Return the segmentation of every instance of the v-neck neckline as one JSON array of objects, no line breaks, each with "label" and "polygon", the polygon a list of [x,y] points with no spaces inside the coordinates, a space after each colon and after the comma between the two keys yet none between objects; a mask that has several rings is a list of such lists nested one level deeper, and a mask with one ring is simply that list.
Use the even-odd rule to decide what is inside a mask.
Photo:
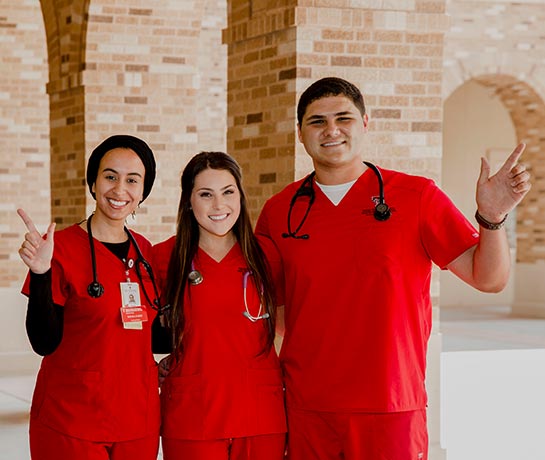
[{"label": "v-neck neckline", "polygon": [[198,249],[198,255],[202,255],[209,262],[207,263],[212,263],[215,265],[220,265],[232,258],[236,248],[240,247],[239,246],[238,242],[236,242],[223,257],[219,261],[214,258],[203,249],[200,246]]},{"label": "v-neck neckline", "polygon": [[[345,194],[341,200],[338,204],[334,204],[316,182],[312,185],[315,187],[315,195],[321,195],[320,201],[323,201],[327,203],[327,206],[329,206],[333,209],[339,209],[344,206],[344,204],[350,201],[350,196],[354,193],[354,189],[361,187],[360,182],[369,180],[365,177],[369,176],[368,171],[369,173],[370,168],[367,168],[355,181],[350,188]],[[378,188],[377,193],[378,195]]]}]

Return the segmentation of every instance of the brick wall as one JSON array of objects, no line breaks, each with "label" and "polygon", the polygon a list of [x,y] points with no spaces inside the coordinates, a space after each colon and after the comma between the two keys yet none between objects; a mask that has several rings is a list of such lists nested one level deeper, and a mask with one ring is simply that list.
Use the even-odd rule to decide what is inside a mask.
[{"label": "brick wall", "polygon": [[296,91],[295,84],[298,70],[296,64],[296,45],[295,8],[291,6],[267,7],[267,2],[252,2],[232,1],[228,18],[228,27],[224,33],[224,41],[228,46],[228,150],[240,163],[244,171],[244,181],[252,214],[255,219],[267,197],[280,190],[282,186],[292,181],[294,176],[295,133],[294,108],[296,101]]},{"label": "brick wall", "polygon": [[111,133],[130,133],[147,140],[156,155],[158,174],[153,192],[138,211],[135,226],[153,241],[172,231],[178,196],[177,185],[181,168],[198,147],[197,118],[197,102],[199,94],[198,59],[199,37],[203,4],[199,2],[180,2],[175,0],[153,4],[141,1],[111,6],[111,2],[92,2],[89,13],[86,60],[84,76],[86,120],[86,153]]},{"label": "brick wall", "polygon": [[365,153],[366,158],[386,167],[437,177],[440,170],[442,107],[441,91],[443,36],[448,24],[443,0],[424,2],[363,2],[362,8],[350,8],[351,2],[299,2],[303,5],[324,5],[318,9],[310,6],[298,8],[298,63],[306,76],[297,83],[298,94],[313,81],[321,77],[333,75],[342,77],[357,84],[363,92],[370,120]]},{"label": "brick wall", "polygon": [[41,227],[50,220],[49,157],[49,119],[48,100],[45,89],[47,78],[47,50],[42,15],[39,2],[1,1],[0,9],[0,158],[0,286],[20,286],[25,268],[17,253],[25,230],[24,225],[16,213],[18,206],[26,209]]},{"label": "brick wall", "polygon": [[222,32],[226,25],[227,17],[227,2],[223,0],[206,0],[204,4],[204,9],[201,23],[198,55],[197,59],[198,65],[199,96],[197,102],[197,111],[195,116],[197,124],[198,142],[198,149],[212,151],[226,151],[226,143],[227,129],[226,125],[227,113],[227,47],[222,42]]}]

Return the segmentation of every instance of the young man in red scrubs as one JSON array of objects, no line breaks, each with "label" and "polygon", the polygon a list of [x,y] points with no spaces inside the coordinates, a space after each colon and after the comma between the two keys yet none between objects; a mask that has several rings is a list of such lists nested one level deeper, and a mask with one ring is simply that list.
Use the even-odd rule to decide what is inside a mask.
[{"label": "young man in red scrubs", "polygon": [[292,460],[426,460],[428,455],[425,378],[427,345],[431,327],[430,283],[432,263],[449,270],[470,285],[485,292],[497,292],[506,285],[510,267],[509,249],[503,224],[507,215],[523,198],[530,188],[528,172],[518,163],[524,144],[518,145],[498,173],[490,177],[489,163],[483,158],[476,191],[478,232],[431,180],[380,168],[364,161],[364,139],[368,125],[363,98],[357,87],[341,78],[324,78],[311,85],[301,96],[297,110],[299,139],[313,160],[314,173],[290,185],[266,202],[255,232],[277,250],[272,265],[282,269],[286,287],[281,294],[285,301],[285,334],[280,356],[285,378],[289,432],[287,457]]}]

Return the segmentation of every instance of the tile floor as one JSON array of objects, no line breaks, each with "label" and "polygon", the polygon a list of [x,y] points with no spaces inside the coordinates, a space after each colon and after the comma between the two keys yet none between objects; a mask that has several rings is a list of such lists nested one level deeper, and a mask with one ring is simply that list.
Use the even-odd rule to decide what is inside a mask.
[{"label": "tile floor", "polygon": [[[445,352],[479,350],[523,349],[545,348],[545,320],[535,320],[511,317],[507,308],[483,308],[473,309],[465,308],[442,308],[441,313],[441,331],[443,335],[443,348]],[[0,371],[0,460],[29,460],[27,432],[28,428],[28,409],[36,375],[3,375]]]},{"label": "tile floor", "polygon": [[440,314],[443,351],[447,352],[456,351],[476,351],[514,349],[540,349],[545,348],[545,319],[538,319],[518,318],[511,316],[509,307],[488,307],[472,308],[466,307],[448,308],[442,307]]}]

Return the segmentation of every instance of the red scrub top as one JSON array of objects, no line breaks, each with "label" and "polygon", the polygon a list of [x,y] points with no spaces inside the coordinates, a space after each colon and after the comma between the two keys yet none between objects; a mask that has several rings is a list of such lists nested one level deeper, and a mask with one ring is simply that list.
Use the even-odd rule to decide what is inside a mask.
[{"label": "red scrub top", "polygon": [[[432,319],[431,314],[430,285],[432,261],[442,268],[478,242],[478,233],[433,182],[427,179],[382,169],[386,202],[392,210],[390,220],[378,221],[373,217],[374,201],[379,191],[376,177],[372,170],[366,170],[336,207],[314,183],[315,201],[299,234],[309,233],[309,239],[284,238],[290,201],[302,181],[290,185],[266,203],[256,227],[257,236],[269,239],[268,255],[273,266],[283,266],[285,288],[278,296],[285,299],[285,334],[280,356],[285,378],[287,404],[291,407],[306,410],[344,412],[393,412],[425,408],[427,400],[425,386],[426,354]],[[297,228],[307,209],[308,198],[301,197],[292,211],[291,229]],[[269,250],[276,247],[276,255]]]},{"label": "red scrub top", "polygon": [[[161,389],[162,411],[162,437],[190,440],[211,440],[286,432],[283,386],[279,363],[274,347],[263,355],[262,350],[267,339],[266,322],[262,320],[252,322],[242,314],[245,310],[244,301],[243,278],[248,266],[237,243],[221,261],[217,262],[199,248],[194,263],[195,268],[203,275],[202,284],[188,286],[184,300],[185,328],[182,345],[183,352],[170,372]],[[164,282],[175,238],[174,237],[154,247],[154,265],[159,277]],[[256,317],[259,309],[259,300],[251,275],[247,284],[247,302],[250,313]]]},{"label": "red scrub top", "polygon": [[[98,281],[104,286],[104,294],[98,298],[91,298],[86,290],[93,277],[88,235],[78,224],[56,232],[52,268],[52,290],[53,302],[64,307],[64,324],[62,341],[53,353],[43,358],[37,380],[31,407],[31,421],[37,417],[44,425],[69,436],[92,441],[116,442],[141,438],[158,432],[160,420],[157,368],[151,350],[151,324],[156,313],[151,307],[147,308],[148,319],[141,330],[124,329],[120,314],[121,298],[120,282],[127,282],[127,272],[131,282],[139,282],[141,303],[146,305],[141,282],[136,275],[135,268],[131,269],[98,241],[94,240]],[[145,238],[131,231],[145,259],[151,258],[151,245]],[[153,300],[153,289],[147,273],[142,269],[143,280],[149,296]],[[131,242],[127,260],[137,260],[137,254]],[[28,276],[23,289],[24,294],[28,295]]]}]

